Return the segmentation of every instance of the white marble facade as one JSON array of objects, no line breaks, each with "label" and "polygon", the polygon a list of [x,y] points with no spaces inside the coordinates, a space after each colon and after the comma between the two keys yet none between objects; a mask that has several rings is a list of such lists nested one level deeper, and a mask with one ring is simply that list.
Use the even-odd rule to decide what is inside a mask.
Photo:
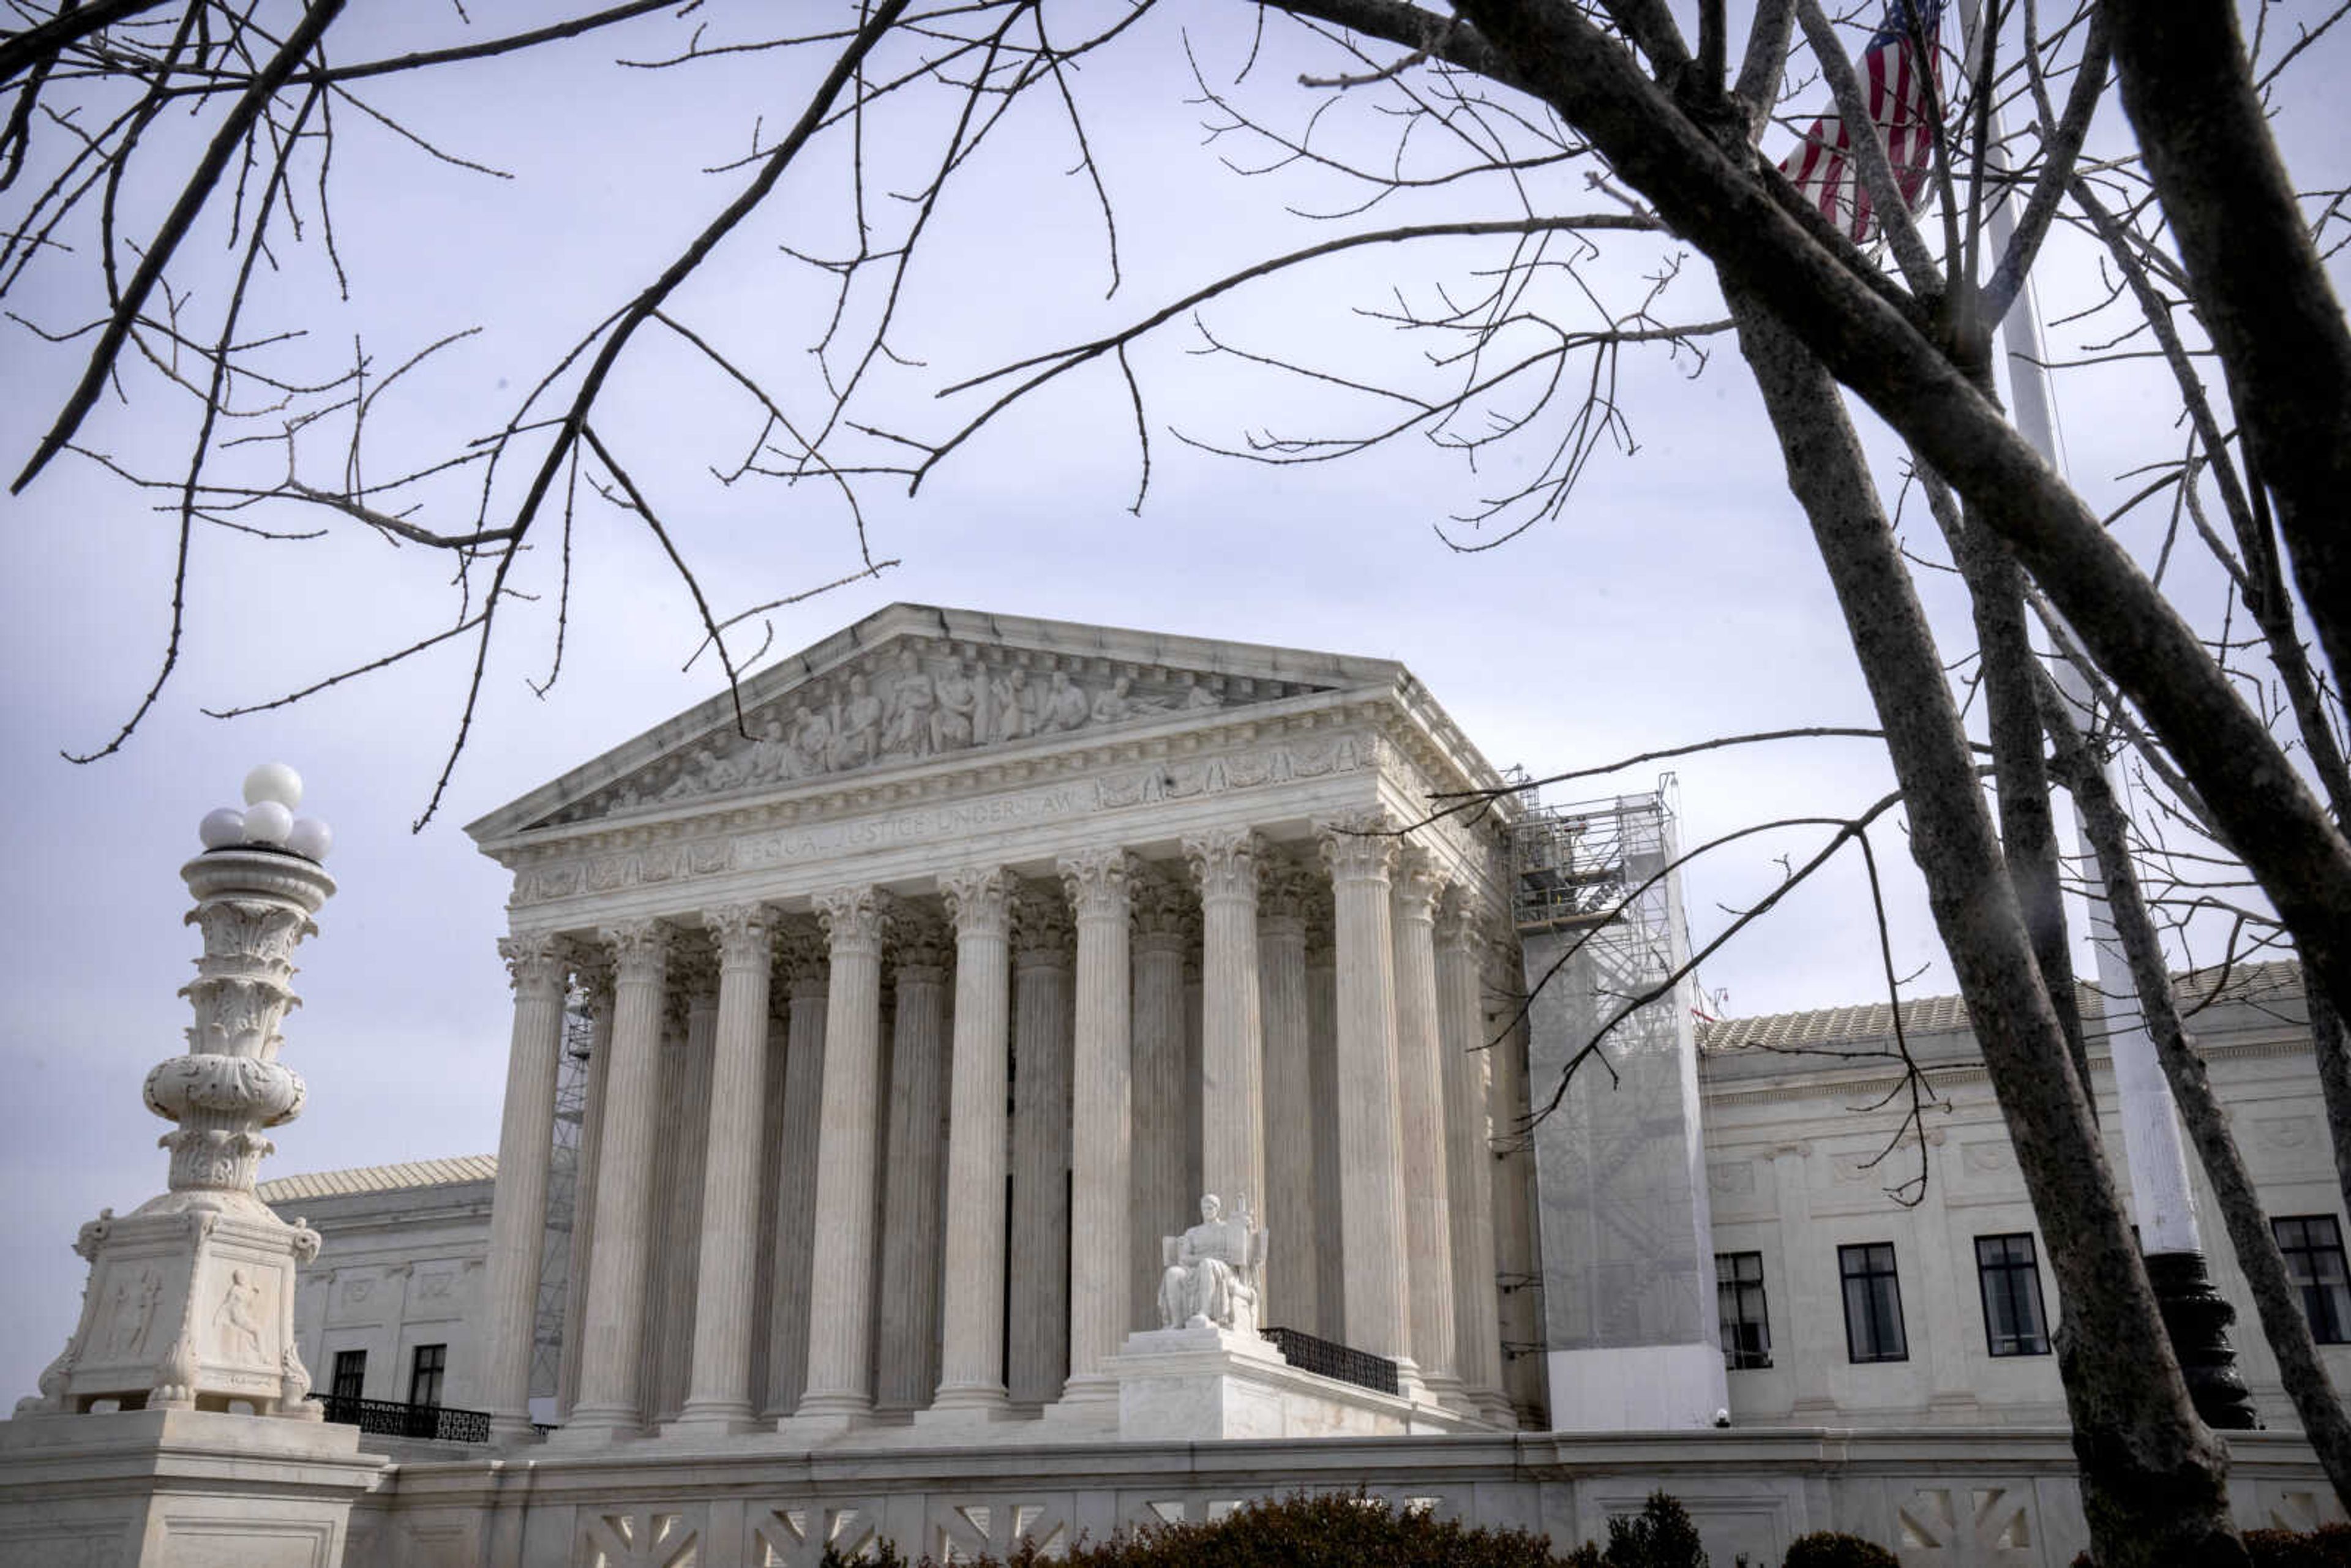
[{"label": "white marble facade", "polygon": [[1432,795],[1499,781],[1415,679],[1394,663],[897,604],[746,682],[738,709],[723,695],[559,779],[468,829],[515,876],[505,955],[517,993],[473,1393],[506,1437],[528,1431],[528,1365],[566,995],[585,991],[597,1033],[581,1148],[558,1443],[586,1448],[651,1433],[704,1437],[782,1426],[812,1440],[887,1421],[977,1428],[1043,1413],[1116,1419],[1111,1361],[1131,1331],[1158,1327],[1162,1237],[1186,1228],[1204,1191],[1246,1203],[1272,1238],[1259,1316],[1397,1361],[1406,1398],[1507,1423],[1496,1221],[1525,1211],[1491,1184],[1493,1096],[1515,1086],[1449,1058],[1489,1029],[1489,998],[1510,974],[1499,822],[1416,824]]}]

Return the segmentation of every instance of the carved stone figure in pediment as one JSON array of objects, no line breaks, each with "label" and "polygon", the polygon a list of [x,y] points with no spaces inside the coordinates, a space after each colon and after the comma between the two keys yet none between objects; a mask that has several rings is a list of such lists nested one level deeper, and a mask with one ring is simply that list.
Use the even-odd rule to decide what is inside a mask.
[{"label": "carved stone figure in pediment", "polygon": [[901,652],[901,674],[891,689],[892,709],[880,746],[883,756],[910,758],[927,755],[934,744],[933,721],[936,709],[936,691],[931,676],[923,670],[918,654],[911,647]]},{"label": "carved stone figure in pediment", "polygon": [[957,661],[935,680],[936,709],[931,718],[933,751],[944,751],[968,747],[977,740],[981,690],[968,665]]},{"label": "carved stone figure in pediment", "polygon": [[795,706],[793,726],[789,743],[792,777],[811,778],[822,775],[828,768],[831,740],[831,727],[827,717],[803,704]]},{"label": "carved stone figure in pediment", "polygon": [[1030,699],[1025,668],[1014,666],[991,680],[987,740],[994,745],[1020,739],[1032,733],[1035,727],[1028,706]]},{"label": "carved stone figure in pediment", "polygon": [[792,778],[790,751],[781,722],[771,717],[758,729],[758,737],[749,748],[746,764],[747,781],[765,783],[787,780]]},{"label": "carved stone figure in pediment", "polygon": [[1057,671],[1052,675],[1041,714],[1040,728],[1059,731],[1073,730],[1083,727],[1091,716],[1091,705],[1084,690],[1071,682],[1066,673]]},{"label": "carved stone figure in pediment", "polygon": [[849,698],[841,707],[835,723],[830,755],[830,768],[835,771],[865,766],[876,758],[885,705],[871,693],[869,683],[862,674],[852,674],[849,681]]},{"label": "carved stone figure in pediment", "polygon": [[1256,1333],[1268,1232],[1256,1228],[1245,1196],[1237,1200],[1235,1218],[1224,1219],[1219,1197],[1210,1193],[1200,1199],[1201,1222],[1176,1237],[1163,1238],[1164,1273],[1158,1300],[1163,1328],[1217,1326],[1245,1334]]}]

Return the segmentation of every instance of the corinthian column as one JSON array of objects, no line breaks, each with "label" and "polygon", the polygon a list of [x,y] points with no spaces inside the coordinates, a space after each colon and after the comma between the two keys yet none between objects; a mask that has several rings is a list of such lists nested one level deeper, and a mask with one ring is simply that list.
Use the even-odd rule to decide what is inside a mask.
[{"label": "corinthian column", "polygon": [[890,1067],[889,1138],[884,1170],[883,1260],[877,1408],[909,1411],[928,1405],[938,1381],[942,1103],[946,1065],[948,937],[944,923],[908,905],[899,917],[896,936],[894,1035]]},{"label": "corinthian column", "polygon": [[933,1409],[954,1418],[988,1418],[1010,1414],[1004,1375],[1004,1293],[1006,1282],[1007,1104],[1009,1089],[1010,1000],[1008,966],[1013,874],[1000,869],[964,871],[941,879],[941,888],[956,934],[956,947],[942,1295],[945,1299],[940,1372]]},{"label": "corinthian column", "polygon": [[776,1152],[778,1163],[776,1214],[773,1249],[768,1400],[763,1417],[789,1416],[799,1402],[809,1365],[811,1249],[815,1231],[829,982],[826,944],[820,933],[800,930],[789,933],[782,942],[783,968],[789,991],[783,1117]]},{"label": "corinthian column", "polygon": [[1117,1404],[1116,1384],[1104,1374],[1103,1364],[1120,1346],[1131,1322],[1133,1296],[1130,1239],[1131,1053],[1130,884],[1140,864],[1122,849],[1105,848],[1062,859],[1058,864],[1077,929],[1072,1085],[1069,1377],[1061,1406]]},{"label": "corinthian column", "polygon": [[553,1134],[556,1076],[562,1030],[569,964],[561,945],[552,935],[502,938],[497,946],[508,967],[516,1000],[489,1234],[480,1385],[490,1412],[492,1441],[517,1442],[530,1437],[529,1380]]},{"label": "corinthian column", "polygon": [[646,919],[602,932],[615,956],[615,992],[611,1067],[607,1070],[579,1400],[558,1437],[567,1446],[594,1446],[634,1435],[641,1427],[639,1371],[643,1325],[643,1284],[653,1187],[651,1164],[659,1087],[656,1074],[669,934],[658,922]]},{"label": "corinthian column", "polygon": [[1201,1187],[1219,1195],[1237,1219],[1244,1204],[1258,1215],[1265,1200],[1262,1018],[1258,937],[1258,864],[1261,845],[1255,832],[1245,829],[1225,828],[1184,839],[1183,848],[1200,893],[1203,921],[1202,964]]},{"label": "corinthian column", "polygon": [[1458,884],[1445,895],[1437,915],[1436,954],[1440,1051],[1442,1055],[1457,1346],[1456,1368],[1466,1396],[1482,1417],[1500,1427],[1516,1423],[1502,1389],[1489,1104],[1489,1063],[1479,979],[1479,923],[1475,901]]},{"label": "corinthian column", "polygon": [[716,956],[698,938],[691,945],[674,947],[671,959],[671,1008],[684,1016],[677,1046],[665,1053],[676,1074],[674,1094],[666,1094],[655,1142],[664,1158],[654,1206],[656,1233],[650,1249],[646,1333],[650,1354],[643,1402],[648,1425],[666,1424],[681,1415],[687,1393],[697,1304],[695,1290],[702,1240],[700,1204],[707,1153],[706,1134],[718,1009]]},{"label": "corinthian column", "polygon": [[741,1432],[752,1427],[750,1346],[755,1273],[754,1240],[759,1195],[759,1135],[765,1100],[765,1062],[774,931],[772,916],[757,904],[709,911],[705,922],[717,938],[720,967],[701,1213],[701,1236],[689,1393],[674,1430]]},{"label": "corinthian column", "polygon": [[1336,1067],[1346,1343],[1398,1363],[1400,1389],[1418,1390],[1417,1368],[1412,1355],[1406,1287],[1405,1197],[1402,1168],[1390,875],[1398,847],[1384,816],[1374,812],[1326,825],[1321,849],[1333,879],[1337,1005]]},{"label": "corinthian column", "polygon": [[828,1420],[851,1420],[872,1410],[869,1381],[874,1246],[873,1220],[877,1146],[874,1105],[881,1074],[880,962],[888,917],[886,894],[866,887],[838,889],[813,901],[831,943],[810,1295],[808,1370],[795,1416]]},{"label": "corinthian column", "polygon": [[1434,938],[1434,901],[1443,887],[1425,850],[1404,848],[1392,887],[1393,936],[1395,965],[1398,1060],[1410,1328],[1413,1355],[1434,1396],[1454,1405],[1461,1398],[1458,1375],[1447,1156]]},{"label": "corinthian column", "polygon": [[1034,1406],[1060,1398],[1067,1374],[1069,1351],[1070,1197],[1072,1042],[1071,916],[1057,889],[1030,882],[1022,886],[1014,903],[1013,967],[1014,1051],[1011,1231],[1008,1256],[1012,1287],[1008,1375],[1010,1398],[1017,1406]]},{"label": "corinthian column", "polygon": [[1336,1047],[1337,989],[1332,906],[1328,881],[1318,879],[1311,890],[1306,920],[1306,977],[1309,1090],[1311,1100],[1314,1191],[1317,1335],[1335,1343],[1346,1343],[1343,1247],[1341,1234],[1343,1188],[1340,1176]]},{"label": "corinthian column", "polygon": [[1270,1234],[1263,1321],[1319,1333],[1317,1280],[1319,1239],[1315,1216],[1315,1099],[1311,1089],[1305,934],[1306,873],[1293,860],[1270,853],[1259,862],[1258,929],[1263,1047],[1265,1198],[1260,1211]]},{"label": "corinthian column", "polygon": [[1129,889],[1133,910],[1133,1199],[1127,1329],[1156,1326],[1156,1297],[1162,1266],[1160,1238],[1182,1223],[1195,1198],[1186,1198],[1186,998],[1185,993],[1186,907],[1179,888],[1161,877],[1136,876]]},{"label": "corinthian column", "polygon": [[593,957],[582,955],[575,958],[575,973],[586,996],[590,1022],[587,1078],[578,1143],[556,1411],[557,1424],[567,1423],[578,1398],[598,1185],[597,1175],[611,1051],[614,1003],[611,965],[600,948]]}]

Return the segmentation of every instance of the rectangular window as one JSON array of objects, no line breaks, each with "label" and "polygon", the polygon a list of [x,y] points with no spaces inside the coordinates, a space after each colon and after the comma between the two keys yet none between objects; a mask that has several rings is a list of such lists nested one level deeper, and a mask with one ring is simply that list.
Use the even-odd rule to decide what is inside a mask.
[{"label": "rectangular window", "polygon": [[1842,1246],[1838,1249],[1850,1360],[1856,1364],[1907,1360],[1907,1354],[1894,1247],[1890,1242]]},{"label": "rectangular window", "polygon": [[420,1406],[437,1406],[441,1405],[447,1349],[445,1343],[415,1346],[408,1404]]},{"label": "rectangular window", "polygon": [[2332,1215],[2273,1218],[2273,1228],[2291,1281],[2299,1289],[2314,1341],[2323,1343],[2351,1343],[2351,1283],[2346,1283],[2346,1255],[2338,1223]]},{"label": "rectangular window", "polygon": [[1716,1255],[1719,1338],[1728,1370],[1764,1369],[1771,1366],[1767,1309],[1761,1253],[1752,1251]]},{"label": "rectangular window", "polygon": [[337,1401],[356,1401],[362,1398],[365,1375],[366,1354],[365,1350],[344,1350],[337,1353],[334,1360],[330,1390],[332,1398]]},{"label": "rectangular window", "polygon": [[1979,1237],[1974,1240],[1989,1352],[1994,1357],[2048,1354],[2049,1349],[2033,1238],[2028,1233]]}]

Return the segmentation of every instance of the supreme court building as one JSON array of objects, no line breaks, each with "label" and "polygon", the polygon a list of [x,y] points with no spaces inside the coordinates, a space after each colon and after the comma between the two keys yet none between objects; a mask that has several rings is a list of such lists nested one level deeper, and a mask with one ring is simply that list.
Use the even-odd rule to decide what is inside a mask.
[{"label": "supreme court building", "polygon": [[477,1397],[502,1435],[526,1432],[566,997],[584,994],[594,1033],[575,1185],[554,1447],[769,1428],[822,1442],[880,1423],[943,1429],[1040,1420],[1115,1425],[1119,1392],[1109,1364],[1133,1332],[1159,1330],[1164,1239],[1185,1232],[1208,1193],[1269,1234],[1256,1321],[1392,1364],[1396,1432],[1516,1425],[1504,1378],[1497,1257],[1528,1210],[1494,1191],[1493,1125],[1514,1120],[1524,1084],[1479,1051],[1516,983],[1503,836],[1513,805],[1429,820],[1432,800],[1502,783],[1414,677],[1393,663],[898,604],[746,682],[740,705],[721,696],[470,826],[515,878],[506,955],[517,997],[484,1291]]}]

